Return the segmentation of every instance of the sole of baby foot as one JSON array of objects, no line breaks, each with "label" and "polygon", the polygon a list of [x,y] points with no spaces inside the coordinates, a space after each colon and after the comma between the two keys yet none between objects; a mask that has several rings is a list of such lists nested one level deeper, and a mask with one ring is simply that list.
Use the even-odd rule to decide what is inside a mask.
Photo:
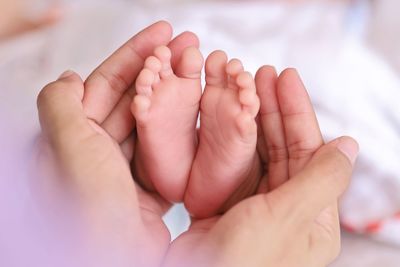
[{"label": "sole of baby foot", "polygon": [[136,151],[134,159],[134,173],[136,178],[150,190],[155,190],[168,201],[175,202],[182,201],[198,142],[196,130],[201,94],[201,71],[203,64],[203,59],[199,50],[194,47],[186,48],[183,52],[180,60],[174,71],[171,66],[171,51],[166,46],[156,48],[153,55],[146,59],[144,66],[136,81],[136,93],[131,108],[137,124],[137,138]]},{"label": "sole of baby foot", "polygon": [[238,60],[234,59],[227,63],[227,55],[221,51],[216,51],[209,56],[206,62],[206,87],[201,102],[201,108],[199,138],[199,147],[192,168],[189,185],[185,197],[185,204],[188,210],[194,217],[201,218],[212,216],[224,211],[239,201],[255,192],[261,175],[259,158],[256,151],[257,135],[257,127],[255,119],[259,111],[260,103],[256,93],[255,82],[250,73],[244,71],[242,63]]}]

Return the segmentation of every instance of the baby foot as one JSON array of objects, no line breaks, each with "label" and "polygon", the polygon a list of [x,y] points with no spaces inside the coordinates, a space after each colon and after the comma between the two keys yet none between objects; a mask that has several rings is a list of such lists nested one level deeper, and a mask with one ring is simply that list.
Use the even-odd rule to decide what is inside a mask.
[{"label": "baby foot", "polygon": [[196,150],[197,142],[196,126],[199,110],[199,105],[202,92],[201,87],[201,72],[203,65],[203,58],[199,50],[194,47],[186,48],[174,72],[171,66],[171,52],[168,47],[155,48],[154,55],[146,59],[144,66],[136,81],[136,90],[137,94],[134,98],[132,105],[132,111],[136,119],[138,136],[134,161],[135,178],[139,179],[147,189],[156,190],[166,199],[172,202],[182,201]]},{"label": "baby foot", "polygon": [[185,205],[193,216],[202,218],[211,216],[224,210],[255,191],[260,177],[260,162],[256,151],[257,135],[257,127],[255,119],[259,110],[260,102],[257,96],[255,83],[250,73],[244,71],[240,60],[234,59],[227,63],[227,57],[223,51],[216,51],[209,56],[206,63],[206,87],[201,102],[201,111],[200,118],[201,124],[199,132],[199,147],[192,168],[188,189],[185,195]]}]

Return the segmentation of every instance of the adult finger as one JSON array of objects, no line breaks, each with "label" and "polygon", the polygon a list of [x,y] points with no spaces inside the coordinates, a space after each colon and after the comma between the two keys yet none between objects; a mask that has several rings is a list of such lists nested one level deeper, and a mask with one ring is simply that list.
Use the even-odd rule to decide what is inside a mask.
[{"label": "adult finger", "polygon": [[[118,103],[111,112],[102,124],[102,127],[119,143],[123,142],[131,133],[135,125],[134,117],[131,112],[130,106],[132,102],[133,97],[135,93],[135,88],[133,84],[124,94],[120,99]],[[172,62],[173,66],[179,60],[184,49],[191,46],[199,47],[199,41],[197,37],[194,33],[188,32],[184,32],[172,40],[169,44],[172,54]]]},{"label": "adult finger", "polygon": [[310,159],[314,152],[323,144],[323,140],[315,113],[310,99],[300,77],[295,69],[287,69],[282,72],[278,79],[278,88],[277,95],[285,132],[286,143],[289,157],[289,178],[298,173]]},{"label": "adult finger", "polygon": [[278,213],[286,218],[313,220],[325,209],[330,207],[346,189],[349,181],[358,152],[358,143],[349,137],[341,137],[325,145],[318,150],[301,172],[300,172],[283,185],[278,188],[267,195],[267,199],[273,203],[272,208]]},{"label": "adult finger", "polygon": [[171,40],[172,32],[171,26],[166,21],[161,21],[152,25],[140,32],[120,48],[96,69],[88,78],[85,83],[85,94],[83,100],[83,105],[88,118],[94,120],[100,125],[106,118],[113,109],[127,89],[132,85],[143,65],[144,59],[152,53],[155,47],[168,44]]},{"label": "adult finger", "polygon": [[[46,86],[40,93],[38,97],[38,103],[39,117],[44,135],[50,142],[51,149],[57,162],[55,167],[63,173],[56,179],[68,181],[74,193],[77,189],[81,197],[85,195],[85,199],[90,207],[97,211],[97,207],[104,207],[102,201],[107,202],[111,196],[115,202],[125,203],[136,216],[140,212],[136,199],[136,192],[130,171],[118,149],[113,150],[108,147],[102,147],[103,143],[107,145],[107,138],[97,138],[104,132],[87,120],[82,104],[82,100],[84,93],[84,87],[82,79],[76,74],[72,72],[66,72],[58,80]],[[124,152],[131,152],[133,143],[124,145]],[[104,152],[114,165],[110,167],[110,162],[105,161]],[[116,170],[112,168],[119,159],[121,163]],[[110,187],[110,176],[115,183]],[[103,209],[98,215],[106,214]],[[93,202],[97,204],[92,206]]]},{"label": "adult finger", "polygon": [[277,74],[275,69],[270,66],[262,66],[256,74],[255,79],[258,95],[260,99],[260,110],[259,117],[262,134],[263,142],[259,142],[260,145],[264,145],[266,147],[259,147],[259,151],[263,151],[267,155],[268,167],[268,187],[271,191],[282,184],[289,178],[288,165],[288,155],[285,137],[285,132],[277,96]]},{"label": "adult finger", "polygon": [[199,48],[200,43],[198,38],[197,35],[192,32],[188,31],[182,33],[176,37],[170,42],[168,46],[171,50],[172,54],[171,63],[172,67],[175,68],[179,61],[181,57],[183,51],[188,47],[194,46],[195,47]]},{"label": "adult finger", "polygon": [[83,81],[75,72],[67,71],[56,81],[48,85],[40,92],[37,100],[37,104],[39,113],[39,119],[43,130],[45,134],[54,145],[61,144],[66,144],[72,141],[68,138],[63,138],[64,134],[68,135],[74,133],[72,136],[85,134],[91,132],[91,128],[87,122],[87,118],[83,110],[82,101],[84,90]]}]

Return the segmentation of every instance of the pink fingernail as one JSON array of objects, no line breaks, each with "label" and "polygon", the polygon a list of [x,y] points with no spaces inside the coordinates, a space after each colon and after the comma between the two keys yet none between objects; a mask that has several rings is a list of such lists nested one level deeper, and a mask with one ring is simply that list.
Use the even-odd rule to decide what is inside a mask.
[{"label": "pink fingernail", "polygon": [[59,76],[58,80],[59,79],[63,79],[68,77],[74,74],[75,73],[71,70],[68,70],[64,72]]},{"label": "pink fingernail", "polygon": [[342,137],[339,142],[337,146],[337,147],[350,161],[353,164],[353,166],[357,158],[359,151],[359,144],[352,139],[347,137]]}]

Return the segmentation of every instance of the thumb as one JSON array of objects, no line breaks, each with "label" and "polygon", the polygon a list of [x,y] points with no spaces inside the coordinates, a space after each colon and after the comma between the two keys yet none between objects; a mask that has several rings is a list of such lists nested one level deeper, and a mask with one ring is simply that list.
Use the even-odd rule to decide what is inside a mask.
[{"label": "thumb", "polygon": [[83,111],[82,102],[84,91],[84,85],[82,79],[75,73],[71,71],[65,71],[58,79],[58,80],[49,84],[42,89],[37,99],[37,103],[40,123],[45,136],[53,143],[57,143],[67,141],[72,136],[83,134],[90,129],[87,119]]},{"label": "thumb", "polygon": [[341,137],[321,147],[314,155],[310,161],[300,173],[293,177],[286,183],[269,194],[268,196],[272,202],[277,203],[277,208],[282,216],[303,219],[315,219],[320,213],[320,212],[328,207],[338,199],[345,191],[349,183],[353,168],[359,149],[357,142],[353,139],[349,137]]}]

